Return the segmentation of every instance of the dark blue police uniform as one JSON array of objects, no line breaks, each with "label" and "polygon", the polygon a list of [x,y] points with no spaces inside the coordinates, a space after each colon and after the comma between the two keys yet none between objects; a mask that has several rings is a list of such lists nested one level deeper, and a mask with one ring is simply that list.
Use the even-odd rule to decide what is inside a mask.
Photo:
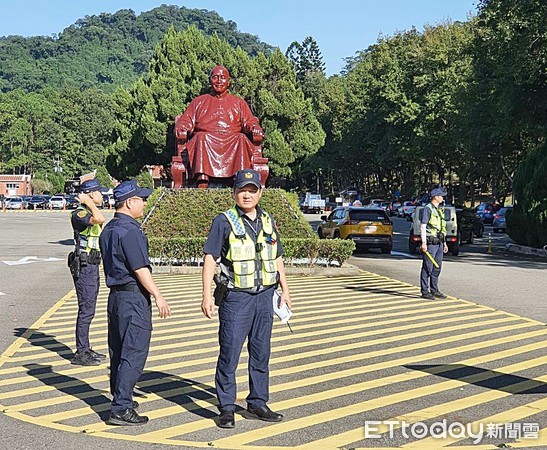
[{"label": "dark blue police uniform", "polygon": [[73,277],[78,303],[78,309],[75,334],[77,353],[82,355],[90,351],[89,331],[91,322],[95,314],[97,299],[99,288],[99,269],[100,259],[88,260],[85,253],[87,238],[81,234],[83,232],[92,225],[90,221],[92,214],[87,208],[81,207],[74,211],[71,216],[71,222],[75,235],[76,246],[80,247],[80,252],[84,254],[81,259],[82,263],[79,276]]},{"label": "dark blue police uniform", "polygon": [[[433,262],[429,258],[428,256],[424,254],[420,276],[421,291],[422,295],[426,295],[430,293],[434,294],[439,292],[438,282],[442,266],[444,243],[437,240],[436,244],[429,242],[427,244],[428,251],[437,263],[438,264],[438,268],[434,266]],[[421,215],[420,220],[420,224],[428,224],[431,214],[431,210],[425,206],[420,212]]]},{"label": "dark blue police uniform", "polygon": [[[239,289],[234,287],[232,270],[226,257],[229,247],[228,240],[231,230],[230,223],[224,214],[219,214],[213,221],[203,252],[221,260],[220,265],[223,276],[229,280],[227,296],[219,308],[219,336],[220,352],[216,369],[215,380],[220,412],[235,411],[235,404],[237,387],[235,374],[243,344],[247,338],[249,356],[248,367],[250,392],[246,399],[249,408],[257,409],[265,405],[269,399],[269,361],[271,350],[271,336],[273,320],[273,293],[275,286],[261,286],[250,289]],[[242,218],[247,233],[255,243],[262,228],[261,209],[257,206],[256,220],[252,221],[236,205],[236,209]],[[282,244],[278,241],[277,257],[282,255]]]},{"label": "dark blue police uniform", "polygon": [[147,239],[141,229],[141,224],[128,215],[116,212],[114,217],[105,227],[101,235],[100,240],[106,283],[110,290],[108,301],[108,342],[111,362],[110,387],[113,398],[111,406],[112,413],[119,412],[133,407],[133,389],[144,368],[149,350],[152,327],[150,294],[139,284],[134,271],[144,267],[150,268]]}]

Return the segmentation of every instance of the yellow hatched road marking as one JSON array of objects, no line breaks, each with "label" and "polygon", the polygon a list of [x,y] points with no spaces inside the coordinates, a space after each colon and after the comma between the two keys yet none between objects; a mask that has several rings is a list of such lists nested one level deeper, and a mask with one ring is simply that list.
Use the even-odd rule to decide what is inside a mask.
[{"label": "yellow hatched road marking", "polygon": [[[315,356],[361,348],[384,343],[438,334],[449,331],[456,331],[483,325],[489,325],[514,321],[512,317],[503,317],[496,319],[492,319],[464,324],[460,324],[438,329],[423,330],[403,335],[363,342],[358,342],[305,352],[283,358],[275,358],[270,362],[275,363],[283,359],[290,361]],[[65,375],[69,375],[98,370],[96,365],[41,375],[24,375],[14,379],[3,381],[4,385],[12,384],[15,379],[17,383],[29,382]],[[40,387],[0,393],[0,399],[8,398],[20,395],[23,390],[28,395],[55,389],[55,386],[40,386]],[[399,331],[444,323],[454,322],[455,318],[436,320],[392,328],[391,330]],[[384,330],[374,330],[353,334],[347,338],[355,339],[384,333]],[[467,320],[473,318],[482,318],[490,315],[494,316],[500,314],[495,312],[487,313],[480,312],[479,314],[460,317],[458,321]],[[183,351],[168,355],[172,357],[182,357],[191,354],[203,354],[203,350],[199,348],[192,351]],[[272,353],[307,346],[299,342],[283,346],[275,349]],[[216,361],[217,355],[211,357],[192,360],[198,365]],[[329,343],[341,340],[339,336],[332,336],[332,332],[328,331],[331,337],[324,339],[319,343]],[[56,386],[64,388],[79,385],[79,380],[59,384]],[[160,354],[147,358],[148,362],[166,359],[166,354]],[[90,379],[82,379],[80,384],[101,381],[102,377],[95,377]],[[516,329],[531,326],[527,324],[519,324],[511,326],[499,329]],[[312,336],[325,335],[325,330],[309,332],[305,335]],[[217,339],[210,339],[205,342],[215,342]],[[362,324],[357,327],[349,327],[350,329],[361,328]],[[313,342],[308,345],[317,345],[317,342]],[[106,366],[106,362],[101,365]],[[458,340],[462,338],[457,336]]]},{"label": "yellow hatched road marking", "polygon": [[[296,333],[291,336],[281,324],[274,328],[273,343],[284,344],[272,348],[270,393],[293,391],[289,399],[270,404],[275,409],[286,409],[418,379],[451,370],[448,366],[384,376],[380,373],[376,379],[312,393],[298,397],[299,389],[346,378],[437,358],[452,358],[458,353],[491,351],[484,355],[462,360],[459,364],[478,364],[541,350],[543,342],[525,342],[546,336],[545,329],[525,330],[543,323],[452,297],[442,301],[424,303],[416,286],[364,272],[357,276],[336,279],[289,277],[295,315],[292,320]],[[73,290],[39,320],[0,357],[0,387],[16,390],[0,393],[0,399],[31,399],[31,395],[42,395],[35,400],[0,407],[8,415],[37,424],[72,432],[92,432],[97,436],[143,442],[208,447],[208,442],[169,439],[216,426],[214,421],[206,418],[140,435],[108,432],[113,429],[101,422],[83,426],[68,425],[60,422],[106,410],[110,407],[98,386],[108,386],[108,376],[92,372],[103,371],[106,366],[73,368],[31,376],[20,372],[66,365],[67,361],[58,359],[72,352],[67,349],[74,345],[74,322],[77,306]],[[174,318],[156,323],[148,362],[151,372],[167,371],[173,376],[152,378],[138,383],[140,389],[158,385],[140,403],[163,402],[169,398],[201,391],[200,398],[146,412],[151,419],[178,415],[189,410],[215,410],[216,400],[212,386],[198,381],[188,384],[184,379],[203,379],[212,382],[218,349],[216,333],[218,321],[206,321],[199,310],[201,283],[197,275],[154,275],[155,280],[175,311]],[[370,400],[369,407],[404,402],[474,380],[499,376],[498,370],[513,372],[543,364],[540,357],[457,380],[451,380],[406,391],[397,399],[395,394]],[[270,426],[263,424],[264,428],[211,442],[216,447],[251,449],[287,449],[287,446],[249,446],[282,424]],[[106,348],[106,314],[107,288],[99,292],[98,313],[92,325],[92,334],[96,349]],[[319,422],[299,418],[283,423],[288,432],[335,419],[361,413],[356,404],[335,408],[341,413]],[[428,413],[438,415],[457,407],[463,408],[468,398],[422,410],[425,418]],[[80,377],[84,378],[23,389],[18,384],[65,376]],[[89,391],[44,398],[44,393],[85,385]],[[23,411],[66,404],[62,411],[43,410],[37,417],[23,415]],[[333,447],[362,440],[362,430],[361,436],[351,441],[342,433],[332,440]],[[103,402],[91,406],[77,407],[81,399],[103,396]],[[419,342],[370,351],[366,348],[404,342],[412,338]],[[446,346],[466,340],[480,341],[429,352],[430,347]],[[247,375],[243,357],[239,368],[238,383],[246,382]],[[329,442],[321,439],[309,443],[321,449]],[[515,347],[501,351],[492,347],[506,344]],[[380,357],[379,362],[365,365],[360,362]],[[314,370],[309,375],[293,378],[297,374]],[[21,364],[42,359],[42,364]],[[176,382],[187,383],[181,387],[172,388]],[[180,334],[181,342],[162,342],[176,339]],[[494,446],[473,446],[475,450]],[[532,443],[516,443],[520,448]],[[280,377],[293,376],[292,382]],[[500,333],[511,334],[497,339]],[[524,382],[535,383],[542,378]],[[168,358],[174,361],[160,364]]]},{"label": "yellow hatched road marking", "polygon": [[[419,355],[423,359],[433,359],[480,349],[486,349],[490,346],[495,346],[541,336],[545,333],[541,330],[518,335],[514,335],[478,344],[471,344]],[[347,377],[358,374],[363,374],[398,366],[415,361],[416,356],[400,358],[391,360],[336,372],[341,377]],[[54,399],[29,402],[18,405],[12,405],[6,410],[11,411],[18,411],[46,406],[48,401],[57,404],[75,401],[71,398],[63,397]],[[323,375],[305,378],[307,385],[317,384],[332,379],[333,375],[330,373]],[[271,387],[271,393],[299,387],[295,382],[286,382]],[[292,368],[292,373],[296,373],[297,368],[300,372],[322,367],[327,367],[327,362],[320,366],[316,363],[311,363]],[[525,352],[536,350],[544,346],[544,341],[519,347],[519,351]],[[143,388],[163,384],[163,380],[153,379],[139,382],[139,386]],[[486,362],[497,353],[490,353],[479,357],[473,358],[468,362]],[[93,391],[72,395],[82,399],[97,396],[98,391]],[[271,378],[288,374],[288,369],[270,370]],[[513,355],[515,351],[513,348],[499,353],[500,359]],[[353,361],[362,361],[378,355],[357,355]],[[195,377],[204,375],[206,371],[183,374],[187,377]],[[329,365],[338,365],[339,359],[331,361]],[[245,380],[246,375],[237,378],[238,383]],[[345,358],[342,362],[348,362],[349,358]],[[179,365],[178,370],[186,368]],[[148,400],[142,399],[143,403]],[[211,374],[215,369],[211,369]]]},{"label": "yellow hatched road marking", "polygon": [[[516,407],[510,410],[483,418],[478,421],[470,422],[467,426],[476,431],[478,426],[490,423],[513,423],[530,416],[547,412],[547,397],[542,399]],[[534,387],[533,380],[527,380],[505,388],[511,392],[492,391],[477,395],[461,400],[464,408],[475,405],[473,401],[481,403],[510,395],[527,390]],[[408,448],[431,449],[448,446],[462,440],[462,439],[448,437],[444,439],[425,438],[402,447]],[[539,381],[547,382],[547,376],[536,379]],[[530,440],[529,443],[536,445],[537,440]]]},{"label": "yellow hatched road marking", "polygon": [[[420,410],[407,412],[403,415],[386,419],[385,421],[404,422],[408,425],[423,421],[482,404],[536,387],[543,385],[547,377],[522,381],[506,387],[507,392],[489,390],[489,391],[460,399],[443,403]],[[527,361],[464,377],[460,379],[442,382],[432,386],[432,391],[425,395],[433,394],[468,384],[504,376],[508,373],[518,372],[532,367],[545,365],[545,357],[540,357],[533,360]],[[364,424],[360,427],[297,447],[301,449],[310,449],[316,446],[323,447],[346,446],[364,439]],[[421,448],[438,448],[445,445],[443,440],[430,438],[404,445],[402,447]],[[389,431],[388,425],[378,424],[376,434],[383,434]],[[400,425],[394,424],[392,430],[400,429]],[[359,411],[359,414],[370,410],[367,409]],[[481,422],[486,423],[489,419],[481,419]]]}]

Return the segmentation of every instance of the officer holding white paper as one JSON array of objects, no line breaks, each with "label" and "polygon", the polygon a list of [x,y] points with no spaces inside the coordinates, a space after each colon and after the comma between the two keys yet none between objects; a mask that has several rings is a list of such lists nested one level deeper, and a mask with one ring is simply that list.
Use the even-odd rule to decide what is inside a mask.
[{"label": "officer holding white paper", "polygon": [[250,168],[237,172],[234,181],[233,195],[236,206],[216,216],[213,222],[204,248],[203,285],[203,298],[201,308],[206,317],[211,318],[214,310],[214,304],[211,291],[216,265],[216,260],[220,257],[221,279],[227,282],[227,294],[219,308],[219,336],[220,352],[217,364],[215,380],[220,412],[217,424],[222,428],[233,428],[235,424],[236,379],[235,374],[244,341],[248,339],[249,363],[249,394],[246,399],[248,417],[270,422],[279,422],[283,420],[282,414],[271,411],[267,405],[269,398],[269,361],[271,349],[271,337],[273,318],[273,300],[277,285],[281,287],[279,307],[292,307],[282,257],[282,248],[273,218],[258,206],[263,191],[258,173]]}]

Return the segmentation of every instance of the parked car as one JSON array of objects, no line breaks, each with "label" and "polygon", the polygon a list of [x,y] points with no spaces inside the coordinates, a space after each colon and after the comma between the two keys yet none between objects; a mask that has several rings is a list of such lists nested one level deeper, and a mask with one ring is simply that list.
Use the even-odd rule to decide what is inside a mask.
[{"label": "parked car", "polygon": [[320,239],[349,239],[353,240],[358,248],[366,249],[371,248],[380,248],[382,253],[387,254],[391,252],[393,244],[393,225],[390,219],[384,210],[376,208],[354,207],[336,207],[329,216],[321,216],[322,223],[318,227],[317,233]]},{"label": "parked car", "polygon": [[[455,206],[445,207],[446,233],[446,242],[449,250],[453,256],[458,256],[461,240],[461,234],[458,229],[457,215]],[[412,218],[412,224],[409,235],[409,254],[416,254],[418,249],[421,245],[421,226],[420,213],[424,206],[418,206],[415,211]]]},{"label": "parked car", "polygon": [[456,208],[457,221],[458,229],[460,230],[462,242],[472,244],[475,236],[481,238],[484,233],[484,225],[482,221],[471,209],[465,208]]},{"label": "parked car", "polygon": [[408,218],[410,221],[410,219],[416,208],[416,204],[414,202],[410,201],[406,201],[399,207],[398,212],[398,217]]},{"label": "parked car", "polygon": [[76,209],[80,204],[81,203],[77,200],[77,196],[75,194],[71,194],[67,196],[66,197],[66,205],[67,209]]},{"label": "parked car", "polygon": [[390,216],[397,215],[398,215],[398,209],[402,206],[401,202],[395,201],[397,202],[392,202],[391,207],[389,212]]},{"label": "parked car", "polygon": [[115,203],[114,196],[111,194],[103,194],[103,208],[113,208]]},{"label": "parked car", "polygon": [[50,198],[49,203],[49,207],[52,209],[64,209],[66,206],[66,200],[64,196],[55,195]]},{"label": "parked car", "polygon": [[27,201],[22,198],[24,197],[19,196],[15,196],[17,197],[11,197],[7,199],[6,208],[7,209],[26,209],[27,207]]},{"label": "parked car", "polygon": [[494,217],[494,213],[498,211],[502,208],[502,205],[496,203],[492,204],[482,203],[477,206],[475,211],[479,218],[485,223],[492,224]]},{"label": "parked car", "polygon": [[492,224],[494,233],[501,232],[506,232],[506,215],[512,211],[512,207],[504,207],[497,211],[494,216]]},{"label": "parked car", "polygon": [[46,209],[48,206],[48,200],[45,196],[39,195],[35,195],[37,196],[33,196],[28,200],[27,204],[27,208],[30,209]]}]

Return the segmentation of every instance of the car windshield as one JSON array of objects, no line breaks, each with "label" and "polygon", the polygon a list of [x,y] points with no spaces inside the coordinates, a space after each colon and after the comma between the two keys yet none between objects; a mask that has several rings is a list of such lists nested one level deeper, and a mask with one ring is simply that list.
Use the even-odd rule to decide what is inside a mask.
[{"label": "car windshield", "polygon": [[62,201],[63,199],[63,197],[52,197],[51,200],[54,201]]},{"label": "car windshield", "polygon": [[383,212],[377,211],[354,210],[350,210],[349,217],[350,215],[350,220],[369,221],[384,221],[387,217]]}]

